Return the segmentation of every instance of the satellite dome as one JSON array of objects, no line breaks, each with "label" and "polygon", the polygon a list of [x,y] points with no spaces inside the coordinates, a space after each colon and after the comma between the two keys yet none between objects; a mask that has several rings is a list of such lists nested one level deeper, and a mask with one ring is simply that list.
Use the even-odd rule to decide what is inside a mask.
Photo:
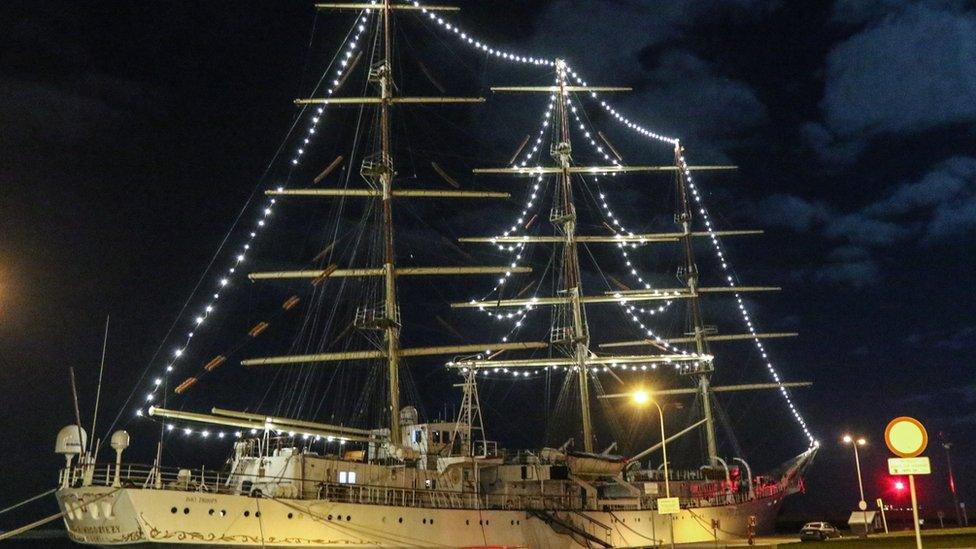
[{"label": "satellite dome", "polygon": [[125,450],[129,446],[130,440],[129,434],[124,430],[117,430],[112,434],[110,442],[112,448],[118,451]]},{"label": "satellite dome", "polygon": [[58,433],[55,446],[55,452],[59,454],[69,455],[70,454],[81,454],[86,446],[87,440],[87,434],[85,430],[77,425],[69,425],[62,428]]}]

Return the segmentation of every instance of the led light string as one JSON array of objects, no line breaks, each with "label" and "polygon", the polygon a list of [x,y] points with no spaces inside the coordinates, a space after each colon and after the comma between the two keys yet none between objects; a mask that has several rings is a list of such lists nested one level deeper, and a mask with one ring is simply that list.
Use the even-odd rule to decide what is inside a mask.
[{"label": "led light string", "polygon": [[[672,305],[673,300],[667,300],[664,304],[650,308],[640,307],[623,302],[619,304],[629,320],[640,329],[641,333],[652,339],[659,345],[672,352],[687,355],[688,351],[680,349],[672,345],[658,335],[637,316],[637,312],[653,315],[663,312]],[[610,156],[597,143],[579,115],[576,105],[571,105],[570,111],[587,141],[596,153],[617,167],[621,165],[617,159]],[[633,232],[627,230],[610,208],[606,193],[599,187],[599,177],[593,177],[598,186],[599,192],[598,196],[602,207],[602,212],[612,223],[610,227],[616,235],[624,232],[629,236],[634,236]],[[646,289],[651,289],[651,285],[643,278],[633,265],[626,249],[626,243],[622,242],[617,244],[621,257],[631,276]],[[680,364],[674,363],[675,369],[680,369]],[[637,370],[636,365],[631,365],[631,370]],[[633,243],[631,248],[636,248],[637,243]],[[622,365],[623,370],[627,370],[627,365]],[[656,369],[656,364],[652,364],[652,369]],[[640,369],[646,369],[646,365],[642,365]],[[623,296],[618,292],[617,297]]]},{"label": "led light string", "polygon": [[[271,198],[261,207],[259,215],[247,237],[234,256],[232,264],[215,280],[215,291],[194,317],[190,328],[183,343],[173,350],[171,358],[158,376],[154,378],[150,389],[143,398],[143,406],[155,401],[170,375],[175,371],[194,337],[216,310],[216,304],[238,274],[239,268],[245,260],[260,232],[267,227],[277,199]],[[344,44],[345,48],[339,62],[340,67],[334,71],[335,76],[326,92],[331,97],[349,67],[350,61],[354,53],[360,46],[359,41],[365,29],[372,10],[366,9],[357,18],[352,38]],[[306,134],[294,151],[290,164],[297,167],[300,163],[306,148],[312,143],[316,132],[323,119],[324,107],[318,107],[311,112],[306,129]],[[183,428],[184,432],[190,434],[197,432],[205,439],[212,433],[208,430],[196,431],[190,428]],[[141,417],[145,414],[141,405],[135,412],[136,417]],[[225,435],[224,431],[217,431],[215,436],[222,439]],[[166,429],[172,431],[175,427],[170,422]],[[284,190],[279,186],[277,190]]]},{"label": "led light string", "polygon": [[[676,145],[680,142],[677,138],[666,136],[644,127],[632,121],[623,115],[604,100],[601,100],[599,94],[595,92],[590,92],[591,98],[599,100],[599,105],[609,114],[618,121],[632,130],[645,137],[672,145]],[[586,81],[576,72],[571,67],[567,66],[567,70],[577,83],[583,86],[587,85]]]},{"label": "led light string", "polygon": [[[545,132],[549,127],[556,101],[556,95],[552,94],[535,140],[531,148],[524,153],[521,159],[516,159],[509,167],[526,167],[530,159],[537,155],[542,145]],[[509,229],[501,235],[507,237],[516,234],[537,205],[538,196],[543,180],[543,176],[539,175],[534,182],[521,212]],[[515,312],[501,313],[493,313],[480,306],[478,309],[497,321],[501,321],[514,319],[513,326],[519,328],[529,312],[534,308],[530,305],[518,308]],[[510,258],[515,254],[510,266],[515,269],[526,248],[526,243],[522,242],[506,246],[493,241],[499,250],[510,252]],[[500,291],[513,272],[507,270],[503,277],[499,279],[492,289],[483,296],[481,301],[485,301],[490,296]],[[479,301],[472,298],[472,303]],[[502,340],[507,341],[507,337]]]},{"label": "led light string", "polygon": [[[522,63],[529,62],[551,66],[555,63],[551,61],[515,56],[502,52],[475,39],[456,25],[445,22],[442,18],[429,14],[431,19],[441,27],[451,32],[460,38],[462,42],[493,54],[500,58]],[[600,100],[599,105],[616,120],[643,137],[675,146],[679,146],[679,139],[667,136],[649,129],[644,126],[629,119],[604,100]],[[812,445],[818,444],[808,429],[806,424],[795,407],[787,391],[781,387],[781,392],[798,423]],[[707,219],[706,209],[701,205],[701,199],[691,180],[690,173],[685,167],[683,172],[687,179],[696,201],[699,205],[701,214]],[[713,233],[712,242],[724,271],[728,271],[728,263]],[[740,296],[736,295],[744,321],[750,326],[751,321]],[[567,66],[569,74],[580,84],[585,86],[586,82],[576,71]],[[779,381],[779,375],[767,359],[767,367],[775,380]],[[757,347],[765,359],[767,358],[761,341],[755,338]],[[596,92],[589,92],[593,100],[601,98]],[[728,283],[733,284],[731,277],[727,275]],[[420,6],[419,2],[413,2],[415,6]],[[659,338],[655,338],[660,343],[664,343]]]},{"label": "led light string", "polygon": [[[736,287],[728,261],[717,236],[715,235],[711,220],[698,189],[694,182],[682,151],[678,159],[679,167],[698,208],[698,213],[701,215],[715,252],[717,260],[725,273],[726,281],[729,287]],[[782,382],[780,375],[769,358],[765,348],[758,335],[747,307],[739,292],[735,292],[735,297],[741,317],[753,339],[755,345],[762,358],[771,377],[777,384]],[[789,409],[812,447],[820,445],[818,441],[812,434],[786,388],[781,386],[779,390]]]},{"label": "led light string", "polygon": [[[599,186],[599,177],[593,177],[598,186],[599,192],[598,196],[601,204],[603,214],[609,222],[608,226],[616,236],[624,235],[634,237],[635,233],[629,230],[623,225],[610,208],[606,195]],[[615,166],[621,165],[617,159],[611,156],[597,143],[579,115],[577,107],[573,104],[570,110],[580,130],[588,141],[595,153],[601,155],[603,159],[610,162]],[[629,275],[641,286],[645,289],[651,289],[651,284],[646,281],[636,269],[632,263],[626,249],[628,245],[624,242],[620,242],[616,244],[621,254],[621,258],[627,268]],[[669,300],[655,308],[647,308],[630,306],[628,310],[652,315],[663,312],[673,303]],[[631,249],[636,249],[640,243],[635,242],[630,244]]]},{"label": "led light string", "polygon": [[[456,25],[449,23],[435,13],[421,8],[421,12],[428,15],[429,19],[448,31],[452,33],[464,43],[488,54],[498,58],[518,63],[545,66],[555,66],[555,61],[538,57],[528,56],[505,51],[491,46],[473,37]],[[415,7],[422,7],[419,1],[412,2]]]},{"label": "led light string", "polygon": [[[476,49],[502,59],[517,63],[548,66],[555,66],[555,61],[548,59],[511,53],[492,46],[476,38],[456,24],[449,23],[434,13],[422,8],[421,12],[427,14],[430,20],[445,30],[451,33],[463,43]],[[616,119],[634,131],[648,138],[673,145],[678,144],[679,140],[674,137],[669,137],[649,129],[630,120],[617,111],[605,101],[601,100],[599,105]],[[567,71],[578,83],[585,86],[586,83],[579,74],[567,65]],[[595,99],[601,97],[595,92],[590,92],[590,96]],[[421,7],[421,3],[413,0],[412,4],[416,7]]]}]

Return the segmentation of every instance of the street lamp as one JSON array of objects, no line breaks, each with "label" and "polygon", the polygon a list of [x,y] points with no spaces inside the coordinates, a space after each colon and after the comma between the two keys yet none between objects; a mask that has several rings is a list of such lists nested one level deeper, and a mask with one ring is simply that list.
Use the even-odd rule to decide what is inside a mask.
[{"label": "street lamp", "polygon": [[867,506],[864,494],[858,449],[859,446],[864,446],[868,443],[864,437],[859,437],[855,438],[849,434],[845,434],[842,439],[845,444],[850,444],[853,448],[859,488],[860,498],[858,506],[863,514],[863,536],[867,537],[868,532],[867,515],[866,511]]},{"label": "street lamp", "polygon": [[[659,420],[661,439],[661,444],[665,482],[666,497],[670,498],[668,462],[666,447],[666,437],[664,423],[664,415],[663,410],[659,403],[654,399],[648,391],[641,389],[637,389],[631,393],[631,399],[636,406],[643,406],[649,403],[654,405],[657,409],[659,413]],[[671,543],[672,549],[674,549],[673,515],[668,514],[669,520]]]}]

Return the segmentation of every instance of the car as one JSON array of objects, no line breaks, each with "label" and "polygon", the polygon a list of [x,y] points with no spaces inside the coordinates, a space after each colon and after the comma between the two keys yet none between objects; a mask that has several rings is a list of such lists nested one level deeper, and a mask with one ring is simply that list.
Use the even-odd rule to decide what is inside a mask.
[{"label": "car", "polygon": [[804,525],[800,532],[800,541],[810,541],[814,540],[823,541],[832,538],[840,537],[840,532],[828,522],[811,522]]}]

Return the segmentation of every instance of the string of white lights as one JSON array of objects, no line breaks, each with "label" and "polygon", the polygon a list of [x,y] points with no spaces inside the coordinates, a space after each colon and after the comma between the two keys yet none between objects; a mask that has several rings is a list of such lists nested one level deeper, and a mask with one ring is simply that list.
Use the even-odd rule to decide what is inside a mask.
[{"label": "string of white lights", "polygon": [[[715,234],[710,217],[684,157],[683,152],[678,159],[679,167],[698,208],[698,212],[702,217],[706,229],[709,233],[711,242],[718,262],[723,269],[728,287],[735,287],[736,283],[732,275],[728,260],[718,238]],[[742,319],[753,338],[754,343],[763,360],[770,375],[775,383],[781,383],[781,378],[758,335],[750,313],[740,293],[735,292],[734,296]],[[784,387],[779,387],[780,392],[793,416],[811,445],[816,447],[819,443],[810,431],[804,419],[797,408],[788,390]]]},{"label": "string of white lights", "polygon": [[[530,159],[538,155],[546,131],[549,127],[555,105],[556,95],[552,94],[543,117],[539,130],[531,148],[523,152],[522,156],[510,164],[511,167],[526,167]],[[527,219],[537,205],[538,195],[541,191],[543,176],[539,175],[535,180],[530,190],[522,210],[509,229],[503,232],[502,237],[516,236],[523,224],[527,224]],[[478,309],[497,321],[513,320],[513,327],[520,327],[533,307],[529,305],[504,313],[493,313],[480,306]],[[522,242],[506,246],[493,241],[499,250],[516,253],[510,267],[516,268],[526,248],[526,243]],[[485,301],[490,296],[499,292],[513,272],[508,271],[498,281],[491,290],[482,297],[481,301]],[[502,341],[507,341],[507,335]],[[479,301],[472,298],[472,302]]]},{"label": "string of white lights", "polygon": [[[591,98],[599,100],[599,105],[615,119],[626,126],[630,129],[645,137],[672,145],[677,145],[679,141],[677,138],[666,136],[649,129],[627,118],[604,100],[600,100],[600,95],[596,92],[590,92]],[[567,66],[567,70],[577,83],[583,86],[587,85],[586,81],[576,72],[571,68]]]},{"label": "string of white lights", "polygon": [[[153,378],[152,386],[143,399],[144,405],[154,402],[167,383],[169,376],[175,372],[194,337],[216,310],[217,303],[225,291],[231,288],[241,265],[245,260],[259,234],[268,226],[276,201],[273,197],[261,206],[258,216],[243,243],[235,254],[231,265],[215,281],[215,291],[201,307],[194,319],[183,343],[174,349],[170,359],[158,376]],[[360,48],[359,40],[366,27],[371,10],[365,9],[357,18],[351,39],[344,43],[344,51],[339,60],[339,67],[334,71],[335,75],[326,93],[331,96],[349,67],[353,54]],[[306,129],[306,134],[295,148],[290,164],[298,167],[307,147],[313,142],[318,127],[322,121],[324,112],[321,106],[311,111]],[[208,430],[196,431],[188,427],[182,430],[189,435],[197,431],[205,439],[212,433]],[[141,417],[145,414],[141,405],[135,412],[136,417]],[[224,431],[217,431],[215,436],[222,439],[225,435]],[[175,429],[174,424],[167,424],[166,428],[170,431]]]},{"label": "string of white lights", "polygon": [[[455,24],[449,23],[435,13],[421,8],[421,12],[428,15],[429,19],[453,34],[464,43],[495,57],[506,60],[523,64],[539,65],[546,66],[555,66],[555,62],[552,60],[509,52],[494,47],[482,41],[475,38]],[[421,6],[420,2],[414,1],[413,4],[416,8]]]},{"label": "string of white lights", "polygon": [[[608,227],[612,230],[615,236],[625,236],[634,237],[635,233],[627,229],[610,208],[606,193],[601,190],[598,195],[601,205],[603,214],[606,218]],[[570,110],[581,132],[596,154],[601,155],[605,161],[609,161],[616,166],[621,165],[617,158],[611,156],[598,144],[580,116],[576,105],[572,105]],[[617,246],[629,274],[637,283],[645,289],[651,289],[651,284],[646,281],[633,264],[627,251],[627,243],[619,242]],[[673,302],[668,301],[657,307],[648,308],[632,306],[627,307],[629,311],[653,315],[665,311]],[[635,249],[641,244],[636,242],[630,244],[630,248]],[[599,177],[593,177],[594,181],[599,187]]]}]

